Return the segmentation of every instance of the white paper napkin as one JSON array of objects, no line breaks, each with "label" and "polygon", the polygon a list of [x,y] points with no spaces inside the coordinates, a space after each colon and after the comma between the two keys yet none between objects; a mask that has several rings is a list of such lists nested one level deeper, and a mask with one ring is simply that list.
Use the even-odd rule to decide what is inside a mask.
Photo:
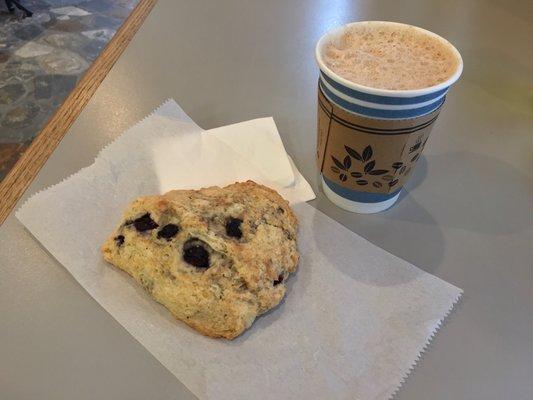
[{"label": "white paper napkin", "polygon": [[217,128],[207,131],[205,135],[212,134],[220,140],[230,147],[236,152],[244,156],[254,164],[265,178],[284,187],[294,184],[295,177],[291,167],[284,147],[274,121],[272,117],[268,118],[263,118]]},{"label": "white paper napkin", "polygon": [[[296,204],[294,208],[300,220],[299,247],[302,256],[298,272],[288,280],[287,296],[280,306],[258,319],[250,329],[234,341],[216,340],[204,337],[173,318],[125,274],[105,263],[98,248],[118,221],[124,206],[136,196],[155,193],[174,179],[169,170],[180,176],[174,183],[200,184],[228,176],[212,171],[219,161],[228,161],[217,153],[223,149],[234,160],[229,167],[232,173],[241,174],[243,168],[255,177],[268,180],[254,164],[234,151],[230,145],[205,134],[172,104],[168,104],[122,135],[100,153],[93,165],[30,198],[16,214],[19,219],[42,244],[102,306],[200,399],[389,399],[398,388],[445,317],[461,294],[461,290],[378,248],[305,203]],[[298,194],[305,180],[294,169],[296,180],[291,189],[283,188],[296,199],[306,197]],[[177,139],[183,147],[173,145]]]},{"label": "white paper napkin", "polygon": [[[166,160],[164,154],[183,154],[179,152],[160,151],[168,143],[175,148],[181,144],[176,141],[182,140],[179,136],[192,132],[201,133],[207,137],[203,139],[188,140],[184,145],[193,146],[211,147],[210,152],[214,153],[216,148],[220,153],[215,156],[220,160],[224,158],[230,166],[234,164],[239,165],[226,156],[227,150],[223,145],[212,140],[212,135],[235,152],[230,154],[238,153],[240,159],[244,159],[255,167],[253,172],[259,172],[265,180],[279,187],[285,187],[294,186],[298,172],[286,152],[273,118],[262,118],[221,127],[205,131],[201,130],[173,99],[169,99],[152,114],[151,118],[158,116],[182,123],[189,123],[195,127],[188,132],[175,131],[174,142],[169,137],[167,141],[161,140],[153,146],[158,148],[154,151],[155,157],[159,158],[161,163],[170,161],[174,163],[175,157],[168,156]],[[170,173],[166,174],[162,169],[161,174],[164,178],[163,190],[170,190],[176,187],[176,175]],[[305,189],[309,198],[303,201],[315,198],[309,185]],[[222,172],[231,177],[235,170],[231,169],[232,173]],[[173,130],[174,126],[170,124],[167,129]],[[215,182],[217,177],[212,177]],[[304,178],[300,176],[300,181]]]},{"label": "white paper napkin", "polygon": [[[174,124],[168,121],[166,127],[156,114],[152,119],[157,120],[159,131],[165,130],[174,134],[162,138],[154,139],[149,146],[155,172],[159,182],[159,192],[163,193],[176,188],[199,188],[209,186],[223,186],[238,181],[244,181],[250,179],[268,186],[276,190],[292,204],[307,201],[315,198],[315,194],[308,183],[299,172],[283,150],[284,156],[291,178],[289,186],[280,183],[287,181],[288,172],[278,176],[272,171],[269,178],[263,175],[263,168],[257,168],[257,159],[252,159],[234,151],[224,142],[218,139],[218,135],[209,133],[195,134],[193,130],[181,132],[174,130]],[[254,130],[249,125],[247,134],[253,134]]]}]

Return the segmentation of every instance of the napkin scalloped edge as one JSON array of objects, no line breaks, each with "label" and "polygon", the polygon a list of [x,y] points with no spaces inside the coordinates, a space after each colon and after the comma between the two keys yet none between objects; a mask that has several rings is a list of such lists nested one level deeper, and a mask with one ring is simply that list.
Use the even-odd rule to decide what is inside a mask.
[{"label": "napkin scalloped edge", "polygon": [[452,312],[455,308],[458,303],[461,299],[464,292],[460,289],[459,293],[452,302],[448,309],[444,315],[438,322],[435,328],[431,333],[419,350],[417,355],[408,370],[404,373],[396,387],[393,390],[388,397],[389,400],[393,400],[397,395],[400,390],[411,374],[415,369],[424,355],[430,348],[437,334],[449,318]]}]

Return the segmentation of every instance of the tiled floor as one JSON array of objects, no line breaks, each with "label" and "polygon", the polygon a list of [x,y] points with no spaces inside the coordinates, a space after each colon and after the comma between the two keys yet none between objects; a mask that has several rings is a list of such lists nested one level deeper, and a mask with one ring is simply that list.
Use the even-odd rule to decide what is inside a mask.
[{"label": "tiled floor", "polygon": [[3,0],[0,0],[0,182],[54,112],[73,88],[80,77],[109,41],[139,0],[21,0],[22,4],[35,13],[32,18],[23,18],[21,13],[9,14]]}]

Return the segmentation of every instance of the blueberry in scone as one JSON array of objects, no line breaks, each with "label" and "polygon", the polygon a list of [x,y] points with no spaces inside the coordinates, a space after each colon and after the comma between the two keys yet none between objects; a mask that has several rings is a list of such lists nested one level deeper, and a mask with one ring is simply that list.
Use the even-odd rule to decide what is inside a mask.
[{"label": "blueberry in scone", "polygon": [[168,240],[169,242],[179,231],[179,226],[175,224],[166,224],[159,232],[158,230],[157,237],[160,238],[164,238]]},{"label": "blueberry in scone", "polygon": [[210,268],[209,257],[209,252],[205,249],[206,244],[201,241],[197,239],[190,239],[183,245],[183,260],[189,264],[194,266],[198,268]]},{"label": "blueberry in scone", "polygon": [[103,245],[102,252],[105,260],[128,273],[157,301],[165,306],[175,317],[204,334],[213,337],[235,338],[251,325],[257,316],[276,306],[285,294],[285,284],[289,274],[296,270],[299,256],[296,242],[297,220],[287,202],[276,192],[264,186],[249,181],[233,184],[223,188],[213,187],[197,190],[175,190],[162,195],[137,198],[126,210],[120,224]]},{"label": "blueberry in scone", "polygon": [[241,225],[243,221],[242,219],[230,217],[227,221],[226,224],[226,231],[227,235],[232,237],[239,238],[239,240],[242,236],[242,232],[240,226]]}]

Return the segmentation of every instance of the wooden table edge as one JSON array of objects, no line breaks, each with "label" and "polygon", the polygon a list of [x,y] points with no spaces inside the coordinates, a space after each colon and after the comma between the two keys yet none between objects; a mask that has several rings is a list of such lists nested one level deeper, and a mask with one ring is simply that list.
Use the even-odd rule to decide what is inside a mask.
[{"label": "wooden table edge", "polygon": [[67,132],[127,46],[155,5],[158,0],[140,0],[137,5],[101,53],[84,74],[72,91],[45,125],[0,184],[0,225],[4,222],[17,202],[37,175],[40,170]]}]

